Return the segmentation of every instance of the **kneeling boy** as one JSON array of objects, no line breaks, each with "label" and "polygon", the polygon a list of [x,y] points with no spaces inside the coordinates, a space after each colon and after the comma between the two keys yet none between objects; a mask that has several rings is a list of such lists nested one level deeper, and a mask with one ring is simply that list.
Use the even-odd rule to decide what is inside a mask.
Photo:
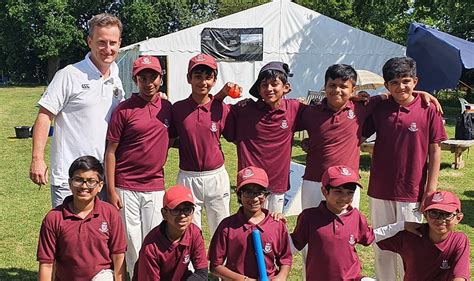
[{"label": "kneeling boy", "polygon": [[255,280],[259,277],[254,247],[251,242],[251,232],[257,228],[260,232],[267,276],[271,279],[286,280],[292,264],[292,258],[287,229],[283,222],[274,220],[266,209],[262,209],[268,194],[268,188],[269,182],[266,172],[260,168],[250,166],[238,172],[237,185],[237,196],[241,206],[236,214],[226,218],[220,223],[212,239],[209,249],[210,270],[212,274],[225,280]]},{"label": "kneeling boy", "polygon": [[[207,280],[208,273],[207,268],[207,260],[204,242],[200,229],[192,223],[192,219],[195,206],[193,196],[190,190],[186,187],[177,185],[168,189],[164,195],[162,212],[163,222],[149,232],[145,238],[140,251],[139,258],[135,265],[133,280],[196,280]],[[190,261],[195,269],[194,273],[188,270],[188,266]]]},{"label": "kneeling boy", "polygon": [[453,193],[445,191],[439,191],[432,194],[425,199],[424,204],[423,214],[427,221],[421,228],[422,238],[403,231],[388,239],[378,242],[377,245],[383,250],[388,250],[397,253],[402,257],[405,273],[404,280],[452,280],[457,281],[466,280],[470,280],[470,276],[469,269],[470,265],[469,256],[470,250],[469,241],[466,235],[460,232],[454,232],[454,228],[463,218],[460,201]]},{"label": "kneeling boy", "polygon": [[64,200],[63,204],[50,211],[44,219],[41,228],[38,246],[37,257],[39,264],[39,280],[52,280],[54,271],[54,280],[68,280],[72,277],[76,280],[123,280],[124,268],[124,255],[127,246],[124,229],[119,213],[115,207],[95,197],[101,190],[104,184],[104,171],[100,162],[92,156],[84,156],[76,159],[69,168],[69,184],[72,194]]},{"label": "kneeling boy", "polygon": [[410,231],[418,234],[415,229],[419,224],[401,222],[382,227],[375,230],[368,226],[366,218],[358,209],[351,206],[354,194],[357,187],[363,188],[358,181],[359,177],[355,171],[347,166],[331,166],[323,173],[321,191],[325,198],[318,207],[305,209],[298,217],[295,229],[291,236],[293,244],[297,250],[302,250],[308,243],[308,253],[306,263],[306,280],[374,280],[361,275],[361,266],[356,249],[356,244],[367,246],[376,241],[392,236],[405,227]]}]

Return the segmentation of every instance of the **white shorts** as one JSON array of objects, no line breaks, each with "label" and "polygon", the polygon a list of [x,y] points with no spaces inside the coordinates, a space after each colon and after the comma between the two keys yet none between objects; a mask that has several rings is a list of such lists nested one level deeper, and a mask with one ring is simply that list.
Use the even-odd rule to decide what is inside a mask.
[{"label": "white shorts", "polygon": [[[422,213],[417,209],[421,206],[419,202],[400,202],[373,198],[369,196],[370,210],[372,223],[374,228],[383,226],[400,221],[422,222],[423,218]],[[394,252],[381,250],[374,242],[375,260],[375,269],[377,280],[396,280],[397,270],[402,281],[404,276],[403,265],[400,256]]]},{"label": "white shorts", "polygon": [[126,232],[127,244],[127,249],[125,257],[127,269],[132,278],[134,266],[138,258],[139,252],[141,248],[143,240],[150,230],[161,223],[162,219],[161,211],[164,193],[164,191],[141,192],[122,189],[117,187],[116,190],[118,195],[121,199],[123,207],[120,211]]},{"label": "white shorts", "polygon": [[192,222],[202,229],[201,217],[203,208],[206,209],[209,230],[212,237],[219,224],[222,220],[230,215],[230,184],[229,177],[224,165],[219,168],[214,170],[200,172],[180,170],[177,177],[177,184],[180,184],[190,188],[194,198],[196,206]]},{"label": "white shorts", "polygon": [[263,207],[269,211],[270,212],[276,212],[283,213],[284,201],[284,199],[285,193],[272,193],[267,196],[265,203],[264,201],[264,203]]}]

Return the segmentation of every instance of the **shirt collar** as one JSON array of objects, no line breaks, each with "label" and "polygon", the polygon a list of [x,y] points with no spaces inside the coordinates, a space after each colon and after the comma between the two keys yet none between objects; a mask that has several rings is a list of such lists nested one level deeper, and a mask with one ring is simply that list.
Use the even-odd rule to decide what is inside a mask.
[{"label": "shirt collar", "polygon": [[169,248],[175,245],[190,246],[190,230],[191,224],[188,226],[180,240],[176,243],[172,243],[168,238],[166,235],[166,231],[167,223],[166,221],[162,221],[159,226],[159,232],[161,237],[157,237],[159,238],[157,240],[161,242],[162,244],[168,248]]},{"label": "shirt collar", "polygon": [[262,111],[274,112],[279,111],[286,112],[287,110],[287,100],[283,98],[282,97],[279,107],[275,109],[271,109],[269,105],[265,103],[262,99],[258,99],[256,102],[256,108]]},{"label": "shirt collar", "polygon": [[192,97],[192,93],[188,98],[188,103],[191,104],[194,109],[201,109],[207,112],[209,112],[213,101],[214,101],[214,97],[212,94],[208,94],[210,101],[205,104],[201,105],[201,104],[196,103]]},{"label": "shirt collar", "polygon": [[415,97],[409,104],[405,105],[401,105],[396,102],[393,98],[394,97],[390,96],[389,100],[396,106],[400,108],[406,110],[404,111],[410,112],[412,107],[416,104],[417,104],[419,99],[421,99],[421,98],[418,94],[414,93],[413,92],[413,96]]},{"label": "shirt collar", "polygon": [[333,113],[334,114],[339,114],[344,111],[347,110],[354,110],[354,103],[350,100],[347,101],[347,102],[339,111],[335,112],[328,106],[327,102],[327,98],[324,98],[321,102],[322,107],[324,111],[328,111]]},{"label": "shirt collar", "polygon": [[238,211],[237,214],[238,219],[239,219],[243,226],[243,228],[245,231],[249,229],[256,228],[260,230],[262,232],[264,232],[264,228],[263,227],[266,223],[269,218],[270,218],[268,210],[264,209],[262,209],[263,213],[265,214],[265,218],[259,223],[255,225],[248,220],[247,219],[243,211],[243,207],[241,206]]},{"label": "shirt collar", "polygon": [[341,219],[351,214],[354,209],[352,206],[349,206],[346,212],[342,214],[338,215],[335,214],[328,209],[326,204],[328,203],[324,200],[322,202],[321,200],[320,207],[321,209],[323,214],[328,217],[335,219],[337,219],[340,223],[344,224],[343,220]]},{"label": "shirt collar", "polygon": [[[77,215],[70,210],[69,205],[73,200],[73,195],[70,195],[64,199],[63,204],[61,205],[63,217],[65,218],[74,217],[81,219],[83,219]],[[100,199],[96,196],[94,199],[94,204],[93,209],[84,219],[86,219],[90,217],[95,217],[99,216],[99,210],[101,206],[102,203]]]},{"label": "shirt collar", "polygon": [[[159,97],[154,101],[147,101],[143,99],[139,96],[139,93],[133,93],[129,99],[139,104],[144,106],[149,104],[155,107],[159,107],[159,105],[161,102],[161,97],[157,96]],[[159,93],[156,94],[159,95]]]}]

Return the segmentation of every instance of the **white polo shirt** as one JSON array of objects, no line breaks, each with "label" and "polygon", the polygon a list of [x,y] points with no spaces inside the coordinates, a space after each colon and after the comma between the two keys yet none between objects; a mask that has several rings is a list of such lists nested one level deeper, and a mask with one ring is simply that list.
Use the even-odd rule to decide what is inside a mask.
[{"label": "white polo shirt", "polygon": [[84,60],[65,67],[57,72],[38,104],[55,115],[55,123],[53,139],[51,150],[51,185],[67,184],[69,167],[74,160],[81,156],[91,155],[103,162],[105,150],[107,128],[111,115],[115,108],[124,98],[124,93],[121,81],[118,75],[119,70],[115,62],[110,66],[110,76],[104,80],[100,72],[90,59],[90,53],[88,53]]}]

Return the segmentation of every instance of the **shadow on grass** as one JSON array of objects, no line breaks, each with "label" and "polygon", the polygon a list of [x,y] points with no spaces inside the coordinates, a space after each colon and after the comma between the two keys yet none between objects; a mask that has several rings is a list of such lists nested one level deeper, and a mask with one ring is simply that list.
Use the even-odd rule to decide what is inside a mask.
[{"label": "shadow on grass", "polygon": [[23,269],[17,268],[0,268],[0,280],[37,280],[37,272],[35,272]]},{"label": "shadow on grass", "polygon": [[440,170],[449,169],[453,168],[452,167],[452,164],[444,162],[443,161],[440,165]]},{"label": "shadow on grass", "polygon": [[[461,205],[462,211],[464,214],[464,216],[461,222],[461,224],[467,225],[471,227],[474,227],[474,216],[471,214],[474,214],[474,200],[461,200]],[[473,191],[468,191],[471,192]]]},{"label": "shadow on grass", "polygon": [[369,172],[370,170],[371,162],[371,158],[369,154],[362,154],[360,157],[360,161],[359,168],[362,172],[363,171]]}]

